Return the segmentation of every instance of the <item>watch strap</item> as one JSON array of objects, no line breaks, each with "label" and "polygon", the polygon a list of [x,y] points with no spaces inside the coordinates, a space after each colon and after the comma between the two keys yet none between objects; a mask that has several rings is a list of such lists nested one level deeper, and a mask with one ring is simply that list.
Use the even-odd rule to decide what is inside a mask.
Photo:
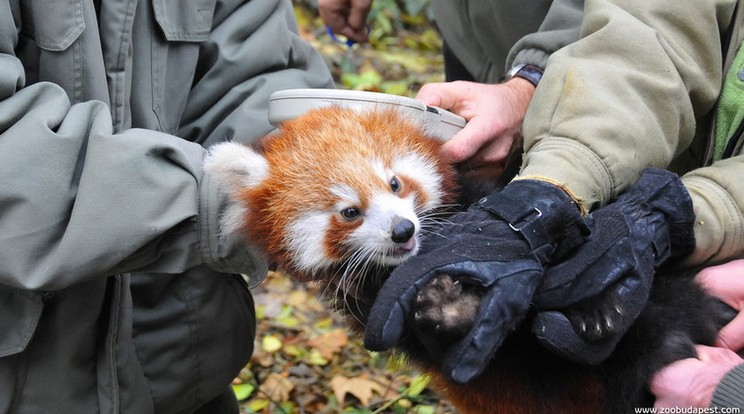
[{"label": "watch strap", "polygon": [[526,80],[533,84],[536,87],[541,79],[543,74],[543,69],[535,65],[529,64],[518,64],[513,67],[507,74],[505,78],[505,82],[515,77],[518,77]]}]

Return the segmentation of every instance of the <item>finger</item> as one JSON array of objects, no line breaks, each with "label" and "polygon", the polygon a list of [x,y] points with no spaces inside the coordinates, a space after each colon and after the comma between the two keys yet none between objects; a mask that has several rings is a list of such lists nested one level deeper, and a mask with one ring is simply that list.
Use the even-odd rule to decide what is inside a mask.
[{"label": "finger", "polygon": [[448,141],[443,144],[441,148],[441,153],[447,162],[454,163],[474,162],[476,165],[480,164],[485,165],[499,162],[503,163],[507,157],[513,139],[506,139],[502,135],[500,131],[494,130],[488,120],[483,117],[474,117],[467,123],[463,129],[458,132]]},{"label": "finger", "polygon": [[744,301],[744,267],[744,260],[737,260],[723,264],[705,268],[696,275],[696,280],[709,294],[718,298],[736,310],[742,310],[742,301]]},{"label": "finger", "polygon": [[687,358],[676,361],[662,369],[653,375],[649,385],[649,389],[656,397],[655,407],[665,407],[672,406],[677,402],[684,396],[679,394],[681,389],[680,378],[680,372],[684,373],[689,367],[693,367],[700,362],[694,358]]},{"label": "finger", "polygon": [[580,364],[595,365],[600,363],[609,357],[614,350],[622,335],[617,335],[597,341],[589,342],[578,336],[567,317],[558,311],[546,311],[538,314],[531,328],[533,334],[539,343],[554,353],[566,359]]},{"label": "finger", "polygon": [[459,109],[464,101],[473,96],[476,83],[464,81],[455,81],[453,82],[447,82],[429,83],[422,86],[416,96],[417,99],[427,105],[449,110],[468,119],[464,114],[460,113]]},{"label": "finger", "polygon": [[535,297],[536,304],[543,309],[552,309],[568,306],[585,298],[593,296],[617,281],[623,276],[627,277],[634,266],[636,256],[628,239],[629,228],[620,214],[606,214],[596,220],[597,225],[592,226],[593,230],[592,238],[570,257],[559,264],[548,268]]},{"label": "finger", "polygon": [[335,33],[340,33],[343,28],[347,26],[347,18],[348,10],[335,4],[329,4],[319,3],[318,11],[321,18],[326,25]]},{"label": "finger", "polygon": [[744,312],[740,312],[734,319],[720,330],[715,345],[721,347],[737,352],[744,349]]},{"label": "finger", "polygon": [[371,0],[353,0],[349,13],[348,20],[348,25],[356,32],[361,35],[362,34],[366,35],[366,20],[371,7]]}]

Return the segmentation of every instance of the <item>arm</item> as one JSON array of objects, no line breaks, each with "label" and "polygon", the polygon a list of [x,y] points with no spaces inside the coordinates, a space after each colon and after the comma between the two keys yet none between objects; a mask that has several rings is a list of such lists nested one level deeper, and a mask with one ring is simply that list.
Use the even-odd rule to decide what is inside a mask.
[{"label": "arm", "polygon": [[584,0],[559,0],[552,2],[547,14],[541,24],[538,31],[525,35],[512,47],[507,57],[505,71],[519,64],[531,64],[544,69],[551,55],[563,47],[572,43],[579,39],[581,23],[583,16]]},{"label": "arm", "polygon": [[585,13],[580,40],[553,54],[525,120],[525,158],[520,175],[547,177],[568,187],[586,210],[603,205],[631,185],[645,166],[667,167],[677,153],[689,146],[695,132],[696,118],[704,116],[712,107],[717,97],[721,81],[721,34],[728,25],[734,2],[729,0],[647,2],[640,0],[615,1],[589,0],[585,4]]},{"label": "arm", "polygon": [[717,162],[708,167],[694,170],[683,176],[683,181],[691,195],[697,219],[695,225],[696,248],[693,254],[685,260],[687,265],[697,265],[703,263],[714,263],[734,257],[741,257],[744,253],[744,188],[740,185],[744,177],[744,155],[740,155]]},{"label": "arm", "polygon": [[[443,153],[450,162],[461,164],[462,172],[481,178],[497,177],[504,171],[508,157],[513,148],[521,144],[522,128],[525,114],[535,91],[535,86],[522,78],[514,78],[506,82],[481,84],[468,82],[437,83],[424,85],[416,97],[428,105],[446,108],[465,118],[468,122],[465,128],[443,146]],[[492,67],[496,72],[481,79],[500,79],[508,68],[520,64],[529,64],[544,68],[550,55],[562,47],[578,39],[584,1],[562,0],[552,3],[537,31],[524,36],[512,47],[506,60],[506,68]],[[499,54],[493,38],[509,37],[503,33],[491,33],[494,23],[490,22],[484,27],[473,26],[472,30],[481,30],[489,35],[473,36],[478,39],[483,38],[483,51],[479,52],[488,56]],[[456,34],[450,34],[446,40],[461,48],[460,55],[467,59],[472,40],[463,41]],[[510,26],[515,33],[531,22],[519,22]],[[453,3],[438,7],[456,7]],[[481,62],[485,57],[478,56],[477,61]],[[474,25],[478,25],[478,19],[473,18]]]},{"label": "arm", "polygon": [[[93,101],[72,105],[63,89],[47,81],[26,86],[22,61],[15,56],[20,18],[18,10],[8,10],[8,2],[0,4],[0,164],[0,283],[25,289],[56,290],[81,281],[118,272],[142,270],[174,274],[204,262],[221,271],[259,275],[265,272],[265,264],[258,253],[219,236],[219,217],[229,201],[225,193],[211,183],[202,170],[203,146],[167,134],[134,128],[114,135],[109,108],[101,102]],[[191,100],[206,99],[202,106],[191,106],[184,116],[183,134],[200,143],[237,136],[252,138],[269,130],[266,115],[266,85],[278,89],[283,78],[286,85],[326,85],[331,81],[326,69],[319,70],[318,58],[307,58],[308,46],[299,47],[296,33],[278,31],[270,36],[285,50],[269,53],[266,61],[251,60],[246,49],[238,49],[244,71],[227,77],[227,59],[212,62],[204,49],[200,77]],[[246,14],[255,16],[251,28],[256,30],[258,21],[285,27],[294,27],[289,2],[250,2],[238,8],[221,7],[210,39],[229,58],[241,41],[251,38],[238,23]]]}]

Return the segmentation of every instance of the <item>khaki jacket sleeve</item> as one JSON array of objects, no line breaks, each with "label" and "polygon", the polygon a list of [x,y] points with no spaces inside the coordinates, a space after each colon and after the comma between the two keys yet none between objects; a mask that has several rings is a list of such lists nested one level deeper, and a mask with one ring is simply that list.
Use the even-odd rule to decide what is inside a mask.
[{"label": "khaki jacket sleeve", "polygon": [[542,176],[563,185],[571,191],[586,210],[601,206],[635,182],[643,168],[648,166],[667,167],[675,156],[689,146],[695,133],[696,120],[708,113],[715,103],[721,83],[721,35],[726,29],[733,10],[734,0],[586,0],[580,40],[553,54],[525,119],[525,157],[520,176]]},{"label": "khaki jacket sleeve", "polygon": [[742,183],[744,179],[744,155],[739,155],[734,157],[716,162],[709,167],[696,169],[684,175],[682,179],[692,198],[696,216],[695,228],[696,246],[695,252],[686,260],[687,264],[694,265],[716,263],[744,256],[744,196],[744,187]]}]

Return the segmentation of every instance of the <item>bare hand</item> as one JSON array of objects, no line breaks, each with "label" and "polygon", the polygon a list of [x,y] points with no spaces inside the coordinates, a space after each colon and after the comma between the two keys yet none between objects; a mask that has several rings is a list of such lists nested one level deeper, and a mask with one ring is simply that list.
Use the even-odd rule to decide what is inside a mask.
[{"label": "bare hand", "polygon": [[430,106],[434,106],[449,110],[465,118],[468,124],[442,147],[443,154],[450,162],[459,164],[463,173],[479,179],[495,179],[504,172],[507,156],[514,145],[521,145],[522,124],[535,88],[532,84],[522,78],[515,78],[503,84],[484,84],[462,81],[426,84],[421,89],[416,98]]},{"label": "bare hand", "polygon": [[723,377],[734,367],[744,362],[744,360],[731,350],[723,348],[698,345],[696,349],[698,354],[698,358],[689,358],[677,361],[665,367],[654,376],[650,386],[652,393],[656,396],[655,407],[709,407],[716,388]]},{"label": "bare hand", "polygon": [[355,42],[360,43],[364,43],[368,41],[368,37],[366,27],[366,19],[371,7],[372,0],[318,0],[318,8],[320,16],[324,23],[332,29],[333,33],[342,35]]},{"label": "bare hand", "polygon": [[696,276],[697,280],[706,291],[738,311],[738,315],[720,331],[715,345],[738,352],[744,348],[744,260],[736,260],[721,265],[705,268]]}]

